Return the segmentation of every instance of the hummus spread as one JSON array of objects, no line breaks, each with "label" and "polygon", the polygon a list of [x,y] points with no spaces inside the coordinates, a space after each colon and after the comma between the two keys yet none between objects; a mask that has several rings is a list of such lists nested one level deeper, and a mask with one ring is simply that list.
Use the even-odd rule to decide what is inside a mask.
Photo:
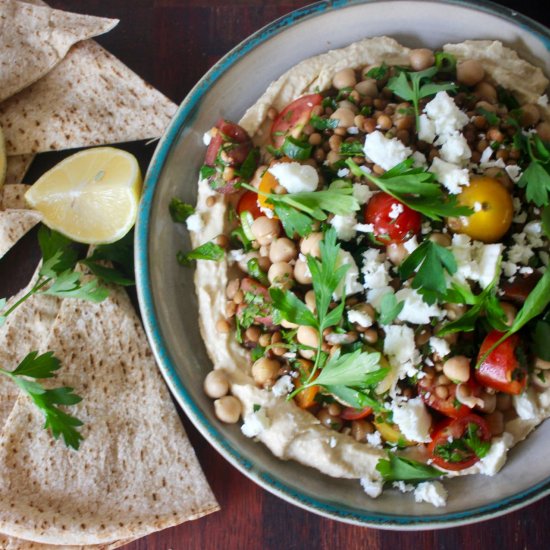
[{"label": "hummus spread", "polygon": [[[275,392],[258,388],[251,377],[249,353],[236,341],[234,334],[217,332],[215,326],[226,305],[225,291],[232,266],[227,258],[218,262],[198,260],[195,281],[199,304],[200,326],[206,347],[215,369],[223,369],[230,379],[231,393],[242,402],[244,423],[260,405],[262,412],[262,426],[254,435],[280,459],[292,459],[335,477],[363,479],[363,485],[379,481],[380,475],[375,468],[378,460],[386,455],[382,448],[357,442],[350,436],[326,429],[317,418]],[[271,106],[280,111],[298,96],[328,89],[334,75],[343,68],[356,68],[384,63],[407,66],[410,49],[387,37],[361,40],[345,48],[328,52],[303,61],[272,83],[254,105],[248,109],[239,123],[259,146],[269,139],[267,112]],[[512,50],[495,41],[467,41],[461,44],[447,44],[442,49],[461,59],[472,58],[481,61],[487,73],[494,82],[517,94],[523,101],[535,103],[546,90],[548,82],[540,69],[523,60]],[[470,468],[449,475],[482,473],[493,474],[502,466],[509,448],[526,437],[534,427],[550,415],[550,389],[537,394],[531,391],[516,398],[519,417],[506,424],[504,436],[494,439],[490,454]],[[227,197],[211,190],[206,180],[201,180],[198,189],[198,201],[191,234],[193,245],[197,246],[225,232]],[[542,105],[544,119],[550,120],[549,108]],[[215,197],[215,206],[207,205],[208,197]],[[418,455],[420,448],[410,449],[411,456]]]}]

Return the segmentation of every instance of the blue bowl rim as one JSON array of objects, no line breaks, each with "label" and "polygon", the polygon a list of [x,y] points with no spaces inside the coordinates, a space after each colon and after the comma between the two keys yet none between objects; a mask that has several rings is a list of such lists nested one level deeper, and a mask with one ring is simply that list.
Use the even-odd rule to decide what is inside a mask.
[{"label": "blue bowl rim", "polygon": [[[234,466],[255,482],[270,492],[297,506],[325,517],[353,524],[384,529],[411,530],[445,528],[481,521],[500,516],[530,504],[550,494],[550,477],[522,492],[491,504],[459,512],[440,515],[408,516],[360,512],[354,509],[347,511],[327,502],[323,502],[307,496],[280,481],[269,473],[258,471],[253,464],[227,443],[219,429],[205,418],[179,378],[176,365],[169,353],[156,315],[149,269],[149,250],[150,216],[157,184],[168,156],[188,118],[209,88],[213,84],[240,59],[257,46],[292,25],[322,13],[360,4],[386,2],[397,2],[402,0],[333,0],[317,2],[291,12],[267,25],[245,39],[222,58],[203,76],[184,99],[157,147],[147,172],[136,225],[135,246],[136,277],[139,302],[145,328],[160,370],[177,401],[200,433]],[[487,0],[418,0],[461,6],[495,15],[519,26],[535,35],[550,51],[550,30],[541,24],[511,9]]]}]

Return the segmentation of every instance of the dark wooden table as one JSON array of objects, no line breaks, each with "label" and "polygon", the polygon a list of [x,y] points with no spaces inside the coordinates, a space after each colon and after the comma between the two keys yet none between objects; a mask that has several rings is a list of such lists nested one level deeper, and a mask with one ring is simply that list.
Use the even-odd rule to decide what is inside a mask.
[{"label": "dark wooden table", "polygon": [[[197,550],[344,549],[349,550],[360,548],[372,550],[490,548],[501,549],[537,549],[550,548],[547,522],[550,515],[550,498],[544,499],[524,509],[501,518],[470,526],[445,530],[402,533],[355,527],[322,518],[291,505],[260,488],[227,463],[199,434],[184,416],[183,421],[208,479],[221,506],[221,511],[198,520],[152,535],[128,545],[126,550]],[[119,26],[98,41],[175,102],[180,102],[196,82],[214,62],[243,39],[272,20],[309,3],[305,0],[236,0],[229,2],[217,0],[48,0],[53,7],[121,19]],[[550,27],[550,12],[547,1],[542,0],[500,1]],[[59,160],[59,154],[45,155],[33,169],[28,182],[46,166]],[[145,165],[149,160],[153,148],[140,145],[131,148]],[[10,276],[4,265],[0,267],[0,280]]]}]

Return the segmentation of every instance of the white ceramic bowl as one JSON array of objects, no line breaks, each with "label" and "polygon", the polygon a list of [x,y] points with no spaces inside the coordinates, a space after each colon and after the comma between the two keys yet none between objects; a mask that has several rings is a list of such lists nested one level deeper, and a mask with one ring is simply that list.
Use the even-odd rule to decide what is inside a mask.
[{"label": "white ceramic bowl", "polygon": [[425,46],[435,49],[448,42],[459,42],[466,39],[499,39],[550,74],[550,33],[546,28],[507,9],[484,2],[444,1],[335,1],[314,4],[274,22],[239,45],[211,69],[185,99],[156,151],[148,173],[137,226],[136,255],[139,298],[148,335],[161,370],[178,402],[198,429],[231,463],[268,490],[297,505],[331,518],[363,525],[395,529],[417,529],[453,526],[489,518],[528,504],[550,492],[550,421],[543,425],[525,442],[511,452],[506,467],[496,477],[470,476],[445,482],[450,495],[446,509],[437,509],[427,504],[414,503],[411,497],[390,489],[375,501],[367,497],[357,481],[332,479],[297,463],[278,460],[263,446],[243,436],[237,426],[223,425],[214,418],[212,403],[202,392],[203,377],[211,368],[197,327],[197,303],[194,291],[192,270],[178,267],[174,252],[190,245],[186,231],[172,222],[168,214],[168,203],[174,195],[194,204],[198,170],[204,157],[203,133],[221,116],[237,121],[274,79],[303,59],[366,37],[386,34],[411,47]]}]

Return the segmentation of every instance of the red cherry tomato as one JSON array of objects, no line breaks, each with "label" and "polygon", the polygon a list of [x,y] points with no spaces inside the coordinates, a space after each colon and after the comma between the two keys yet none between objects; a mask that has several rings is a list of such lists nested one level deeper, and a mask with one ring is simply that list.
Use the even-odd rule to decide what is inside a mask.
[{"label": "red cherry tomato", "polygon": [[450,384],[445,386],[448,391],[448,396],[444,399],[438,396],[435,392],[436,385],[434,381],[431,385],[426,382],[422,382],[418,387],[419,394],[425,403],[430,407],[438,411],[444,415],[451,418],[461,418],[471,413],[471,409],[467,406],[461,403],[456,400],[456,384]]},{"label": "red cherry tomato", "polygon": [[[497,346],[487,357],[475,372],[476,380],[482,385],[488,387],[510,394],[517,395],[521,393],[526,384],[526,368],[518,361],[517,352],[520,342],[520,335],[514,334]],[[503,336],[503,333],[493,330],[486,337],[481,346],[478,357],[478,362],[490,348],[494,344]]]},{"label": "red cherry tomato", "polygon": [[[258,311],[258,313],[254,318],[254,322],[269,327],[273,325],[273,321],[269,304],[271,303],[271,298],[268,289],[255,280],[249,277],[245,277],[241,281],[240,287],[245,295],[249,293],[263,298],[263,304]],[[249,306],[245,301],[237,307],[237,316],[241,317]]]},{"label": "red cherry tomato", "polygon": [[[380,244],[403,243],[419,232],[421,228],[421,214],[411,209],[390,195],[382,192],[377,192],[370,200],[366,206],[364,215],[366,223],[374,225],[374,234]],[[395,211],[399,212],[397,216],[392,215]]]},{"label": "red cherry tomato", "polygon": [[368,417],[372,413],[373,409],[367,406],[363,409],[356,409],[352,407],[345,407],[340,415],[342,419],[351,421],[358,420]]},{"label": "red cherry tomato", "polygon": [[236,208],[239,216],[244,212],[248,210],[254,219],[264,215],[261,210],[258,203],[258,194],[252,191],[246,191],[240,198]]},{"label": "red cherry tomato", "polygon": [[482,443],[491,441],[491,433],[484,419],[474,414],[470,414],[461,418],[445,420],[435,428],[431,436],[432,440],[428,446],[428,450],[435,465],[448,470],[456,471],[468,468],[481,459],[476,453],[477,449],[470,438],[472,431],[476,439]]},{"label": "red cherry tomato", "polygon": [[300,133],[311,117],[311,113],[314,107],[322,103],[323,97],[319,94],[310,94],[296,99],[282,110],[275,119],[271,128],[271,136],[274,147],[280,147],[283,143],[287,135],[291,134],[295,137],[299,137]]},{"label": "red cherry tomato", "polygon": [[239,165],[243,163],[252,148],[252,143],[248,134],[243,128],[236,124],[220,118],[214,127],[218,130],[212,138],[208,147],[205,159],[205,164],[209,166],[214,166],[220,148],[224,143],[231,144],[227,147],[223,147],[230,159],[232,165]]}]

